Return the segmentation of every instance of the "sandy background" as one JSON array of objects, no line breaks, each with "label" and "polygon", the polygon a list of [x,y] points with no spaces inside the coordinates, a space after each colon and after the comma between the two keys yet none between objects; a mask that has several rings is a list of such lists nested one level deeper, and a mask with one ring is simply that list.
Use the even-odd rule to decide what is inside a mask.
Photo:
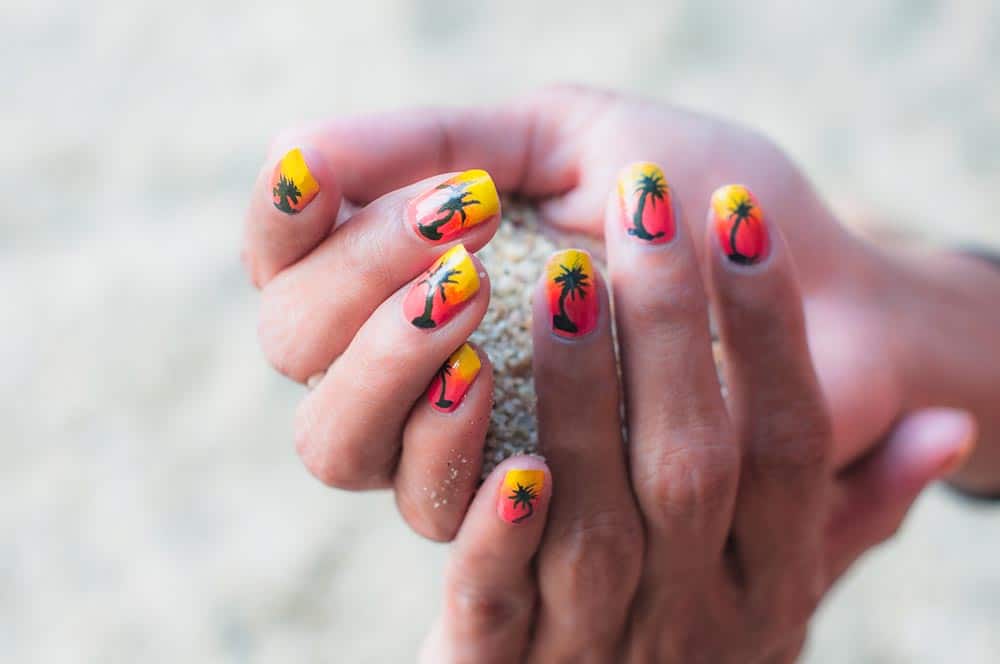
[{"label": "sandy background", "polygon": [[[238,2],[86,3],[17,0],[0,8],[0,136],[0,191],[6,204],[0,222],[0,422],[0,661],[17,662],[408,662],[434,613],[444,548],[421,541],[402,526],[389,496],[336,494],[320,487],[301,467],[290,445],[291,413],[301,391],[265,366],[255,342],[256,299],[238,265],[239,230],[247,193],[270,135],[279,127],[342,112],[360,112],[409,104],[499,101],[549,81],[572,80],[631,90],[734,117],[763,128],[799,159],[834,205],[845,211],[868,208],[945,238],[1000,243],[1000,7],[988,1],[879,0],[726,2],[616,2],[613,11],[579,1],[478,3],[391,0],[290,5]],[[941,490],[926,494],[896,542],[871,555],[831,597],[818,620],[807,663],[995,663],[1000,647],[1000,510],[968,509]]]}]

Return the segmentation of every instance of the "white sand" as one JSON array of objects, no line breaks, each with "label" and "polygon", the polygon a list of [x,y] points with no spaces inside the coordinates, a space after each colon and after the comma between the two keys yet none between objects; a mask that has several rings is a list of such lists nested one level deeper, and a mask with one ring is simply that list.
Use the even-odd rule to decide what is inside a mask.
[{"label": "white sand", "polygon": [[[408,662],[435,609],[444,548],[418,540],[400,523],[389,495],[351,495],[324,490],[303,471],[290,445],[291,412],[302,390],[271,373],[255,347],[255,299],[236,260],[246,195],[270,135],[280,126],[337,113],[422,103],[500,100],[548,81],[570,79],[629,89],[742,119],[772,134],[795,155],[837,207],[856,210],[852,200],[943,237],[1000,242],[1000,84],[1000,7],[984,0],[951,3],[849,0],[818,9],[816,3],[734,2],[617,3],[613,16],[580,1],[479,3],[390,0],[288,7],[240,2],[96,5],[17,0],[0,10],[3,141],[0,172],[6,207],[0,225],[2,434],[0,442],[0,660],[14,662]],[[969,510],[938,490],[924,497],[896,542],[872,555],[829,600],[816,626],[809,664],[992,662],[1000,650],[1000,510]]]}]

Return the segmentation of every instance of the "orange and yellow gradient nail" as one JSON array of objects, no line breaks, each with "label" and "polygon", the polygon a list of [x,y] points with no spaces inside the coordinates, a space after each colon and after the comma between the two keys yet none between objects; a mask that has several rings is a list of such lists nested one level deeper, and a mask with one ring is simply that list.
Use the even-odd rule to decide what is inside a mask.
[{"label": "orange and yellow gradient nail", "polygon": [[552,254],[545,268],[545,286],[551,321],[552,330],[556,335],[566,338],[574,338],[589,334],[596,326],[598,315],[598,302],[593,265],[589,254],[583,250],[569,249]]},{"label": "orange and yellow gradient nail", "polygon": [[305,208],[319,192],[320,186],[309,169],[301,149],[293,148],[276,165],[271,178],[272,196],[273,204],[278,210],[290,214],[296,214]]},{"label": "orange and yellow gradient nail", "polygon": [[476,351],[466,342],[448,358],[438,371],[432,381],[427,393],[428,399],[435,410],[447,413],[454,411],[460,405],[461,401],[480,371],[481,367],[481,361]]},{"label": "orange and yellow gradient nail", "polygon": [[412,226],[421,237],[434,243],[443,243],[455,238],[467,229],[487,221],[500,214],[500,202],[494,182],[489,174],[482,170],[468,170],[452,177],[414,199],[409,205],[408,217]]},{"label": "orange and yellow gradient nail", "polygon": [[479,289],[480,283],[477,267],[463,245],[457,245],[438,258],[424,274],[414,284],[404,299],[403,306],[404,312],[414,326],[427,329],[438,327],[454,315],[462,304],[472,298]]},{"label": "orange and yellow gradient nail", "polygon": [[660,167],[653,163],[639,162],[626,168],[619,174],[618,187],[622,223],[628,235],[651,244],[665,244],[674,238],[676,230],[671,190]]},{"label": "orange and yellow gradient nail", "polygon": [[719,244],[730,261],[743,265],[752,265],[766,259],[769,249],[769,238],[762,211],[756,198],[749,189],[741,185],[729,185],[717,189],[713,194],[711,200],[711,222],[714,227]]},{"label": "orange and yellow gradient nail", "polygon": [[535,506],[544,489],[545,473],[541,470],[509,470],[506,474],[500,489],[498,505],[498,513],[501,518],[508,523],[515,524],[524,522],[533,516]]}]

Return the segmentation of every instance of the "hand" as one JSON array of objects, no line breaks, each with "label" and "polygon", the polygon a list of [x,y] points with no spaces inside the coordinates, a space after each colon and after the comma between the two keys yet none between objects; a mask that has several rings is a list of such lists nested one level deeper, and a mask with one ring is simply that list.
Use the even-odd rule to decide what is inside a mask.
[{"label": "hand", "polygon": [[[675,192],[652,163],[625,170],[619,196],[609,201],[604,229],[622,363],[629,445],[623,442],[607,289],[585,253],[569,250],[553,255],[535,297],[535,378],[539,399],[540,439],[552,476],[537,474],[547,493],[522,531],[502,518],[516,509],[519,493],[499,488],[505,472],[538,460],[512,459],[488,478],[461,528],[447,575],[445,611],[423,650],[426,662],[667,662],[720,664],[793,661],[804,643],[809,617],[832,582],[864,551],[892,533],[923,485],[952,471],[969,452],[976,432],[967,414],[931,410],[904,420],[874,454],[844,470],[830,457],[834,438],[829,414],[809,354],[799,286],[779,219],[742,187],[727,187],[713,197],[708,227],[696,243],[670,202]],[[712,301],[724,351],[728,400],[724,403],[712,355],[707,302]],[[711,297],[704,291],[695,246],[702,245]],[[540,545],[538,520],[549,518]]]},{"label": "hand", "polygon": [[[731,181],[746,184],[763,199],[785,236],[797,263],[813,360],[830,412],[833,435],[832,461],[840,468],[867,455],[900,417],[919,408],[941,404],[972,411],[980,421],[984,439],[967,470],[972,488],[1000,482],[1000,410],[995,408],[995,368],[981,361],[980,348],[988,347],[1000,329],[1000,308],[989,305],[1000,285],[1000,275],[980,266],[964,265],[957,277],[951,267],[958,261],[945,257],[912,257],[874,246],[848,233],[828,210],[793,163],[768,140],[745,129],[641,99],[574,87],[555,87],[512,104],[490,109],[411,110],[374,117],[339,119],[284,135],[282,141],[313,146],[329,173],[335,173],[348,201],[365,204],[392,190],[438,172],[475,167],[489,169],[500,189],[537,200],[545,221],[557,227],[601,236],[604,200],[620,166],[643,159],[661,163],[673,185],[681,210],[701,210],[714,188]],[[698,214],[688,220],[694,233],[701,233],[704,220]],[[928,319],[941,323],[928,330]],[[703,266],[706,256],[696,247]],[[970,283],[979,291],[968,293]]]},{"label": "hand", "polygon": [[[438,175],[390,192],[354,211],[342,206],[337,179],[321,152],[308,148],[276,151],[259,176],[248,215],[245,257],[255,283],[263,289],[259,337],[266,354],[279,371],[313,387],[300,406],[296,422],[296,446],[307,467],[326,484],[353,490],[394,486],[402,513],[417,531],[435,540],[452,538],[479,479],[485,434],[492,402],[492,373],[486,355],[464,342],[485,315],[489,300],[489,280],[479,262],[469,254],[489,241],[499,224],[499,199],[490,175],[482,171]],[[333,230],[339,211],[343,222]]]}]

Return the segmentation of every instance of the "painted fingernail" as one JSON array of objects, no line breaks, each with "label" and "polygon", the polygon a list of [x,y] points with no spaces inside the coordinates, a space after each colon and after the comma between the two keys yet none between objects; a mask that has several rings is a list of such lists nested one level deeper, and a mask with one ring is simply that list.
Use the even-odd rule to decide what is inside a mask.
[{"label": "painted fingernail", "polygon": [[727,185],[716,190],[711,197],[711,208],[712,220],[720,246],[730,261],[744,265],[752,265],[766,258],[769,248],[768,233],[758,201],[749,189],[741,185]]},{"label": "painted fingernail", "polygon": [[544,487],[545,473],[541,470],[508,470],[501,487],[498,508],[499,515],[504,521],[514,524],[523,522],[531,518],[534,513],[534,508]]},{"label": "painted fingernail", "polygon": [[427,395],[432,407],[441,412],[451,412],[456,409],[481,369],[481,361],[478,354],[469,344],[465,343],[449,357],[436,374],[428,390]]},{"label": "painted fingernail", "polygon": [[421,328],[434,328],[442,324],[456,313],[461,305],[468,300],[478,291],[480,283],[476,265],[463,245],[457,245],[438,258],[424,274],[418,279],[404,299],[404,312],[414,326]]},{"label": "painted fingernail", "polygon": [[675,222],[670,188],[660,167],[653,163],[639,162],[625,168],[619,175],[618,188],[622,223],[628,235],[651,244],[663,244],[672,240],[675,234]]},{"label": "painted fingernail", "polygon": [[304,209],[320,191],[320,186],[309,169],[301,149],[295,148],[285,154],[275,167],[271,180],[273,205],[280,211],[290,214],[296,214]]},{"label": "painted fingernail", "polygon": [[482,223],[499,214],[500,202],[495,185],[490,175],[485,170],[468,170],[452,177],[414,199],[409,205],[408,216],[413,227],[421,237],[435,243],[446,242],[461,234],[467,229]]},{"label": "painted fingernail", "polygon": [[551,317],[552,331],[559,336],[569,338],[576,338],[587,334],[595,328],[598,315],[598,303],[592,262],[589,254],[583,250],[569,249],[552,254],[546,266],[546,291]]}]

